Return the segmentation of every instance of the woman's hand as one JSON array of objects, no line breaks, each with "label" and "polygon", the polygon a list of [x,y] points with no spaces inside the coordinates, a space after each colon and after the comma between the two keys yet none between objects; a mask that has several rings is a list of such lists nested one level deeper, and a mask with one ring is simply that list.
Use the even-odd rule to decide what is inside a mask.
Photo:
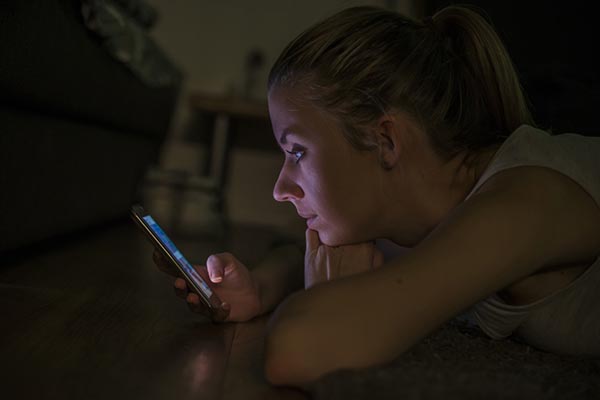
[{"label": "woman's hand", "polygon": [[[208,257],[205,265],[194,265],[195,270],[202,276],[222,302],[221,308],[216,314],[218,319],[222,321],[235,321],[240,322],[249,320],[260,314],[261,309],[259,288],[256,281],[246,266],[229,253],[220,253]],[[167,262],[161,254],[155,251],[153,255],[154,261],[160,270],[173,276],[177,277],[174,284],[177,296],[187,301],[191,310],[204,315],[210,315],[209,311],[196,293],[188,291],[186,282],[178,271]]]},{"label": "woman's hand", "polygon": [[382,254],[375,246],[375,242],[370,242],[333,247],[328,246],[321,243],[317,232],[307,228],[306,233],[305,274],[305,288],[307,289],[318,283],[324,282],[376,268],[383,264],[384,259]]}]

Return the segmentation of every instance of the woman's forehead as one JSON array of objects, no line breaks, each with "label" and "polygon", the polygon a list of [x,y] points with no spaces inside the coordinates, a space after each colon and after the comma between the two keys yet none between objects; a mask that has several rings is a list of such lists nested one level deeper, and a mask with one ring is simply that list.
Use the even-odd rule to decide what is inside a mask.
[{"label": "woman's forehead", "polygon": [[292,116],[302,111],[306,108],[310,108],[310,105],[306,101],[302,101],[302,97],[299,91],[283,87],[277,87],[270,90],[268,94],[268,101],[269,111],[272,113],[283,114],[284,116],[288,114]]},{"label": "woman's forehead", "polygon": [[283,138],[291,133],[306,136],[315,131],[332,130],[339,130],[339,125],[332,115],[303,99],[297,90],[286,88],[274,88],[269,93],[268,101],[271,120],[274,130],[275,135],[279,138]]}]

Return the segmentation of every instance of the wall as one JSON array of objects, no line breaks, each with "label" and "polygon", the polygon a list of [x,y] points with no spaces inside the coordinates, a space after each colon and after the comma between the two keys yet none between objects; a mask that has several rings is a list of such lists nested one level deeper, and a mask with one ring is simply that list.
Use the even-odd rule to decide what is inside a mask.
[{"label": "wall", "polygon": [[[365,4],[383,6],[411,14],[412,1],[407,0],[395,1],[373,0],[365,1],[333,0],[306,0],[302,1],[280,0],[227,0],[215,1],[169,0],[146,0],[159,11],[159,20],[152,33],[156,41],[185,73],[185,82],[172,126],[170,136],[161,157],[161,168],[191,171],[196,171],[206,150],[201,144],[186,141],[192,118],[186,102],[190,92],[195,91],[218,94],[239,94],[243,87],[245,56],[254,48],[264,53],[265,64],[259,74],[255,88],[252,93],[253,97],[264,100],[266,96],[266,80],[269,68],[285,45],[300,32],[318,20],[346,7]],[[235,222],[256,223],[284,227],[299,222],[292,207],[275,203],[271,194],[282,159],[281,155],[270,150],[235,148],[232,153],[227,194],[230,215]],[[273,135],[268,128],[257,134],[269,136]]]}]

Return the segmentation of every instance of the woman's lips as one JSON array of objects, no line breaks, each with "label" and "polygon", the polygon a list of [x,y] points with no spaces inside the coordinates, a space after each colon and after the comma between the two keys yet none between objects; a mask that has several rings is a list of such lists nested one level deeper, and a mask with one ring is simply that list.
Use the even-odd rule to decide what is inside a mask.
[{"label": "woman's lips", "polygon": [[299,216],[307,220],[306,221],[306,222],[309,227],[313,223],[317,216],[315,215],[307,215],[299,214]]}]

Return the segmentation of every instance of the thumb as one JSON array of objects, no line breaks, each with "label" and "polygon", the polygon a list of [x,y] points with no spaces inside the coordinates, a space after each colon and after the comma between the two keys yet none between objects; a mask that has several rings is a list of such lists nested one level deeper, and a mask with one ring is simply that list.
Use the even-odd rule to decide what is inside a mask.
[{"label": "thumb", "polygon": [[310,254],[314,251],[316,251],[321,243],[318,234],[318,232],[310,229],[307,229],[305,233],[306,235],[306,255]]},{"label": "thumb", "polygon": [[207,270],[210,280],[214,283],[219,283],[223,281],[224,271],[226,263],[225,259],[219,255],[212,255],[207,258],[206,264]]}]

